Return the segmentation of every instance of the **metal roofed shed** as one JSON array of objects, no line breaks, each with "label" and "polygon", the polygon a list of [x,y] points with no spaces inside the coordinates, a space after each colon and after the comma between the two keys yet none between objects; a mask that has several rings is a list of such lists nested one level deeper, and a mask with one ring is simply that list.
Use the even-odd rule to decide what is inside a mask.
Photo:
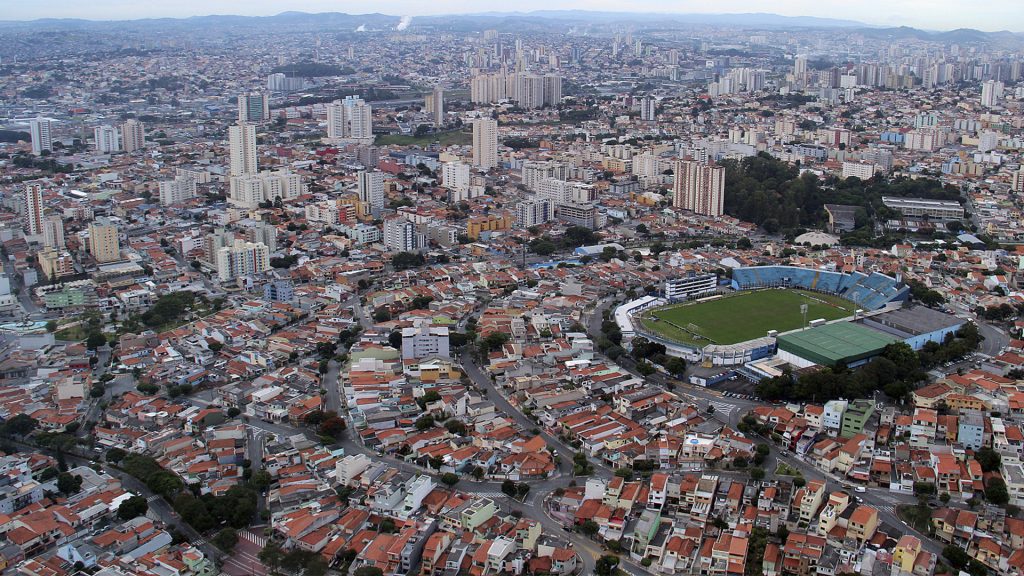
[{"label": "metal roofed shed", "polygon": [[814,364],[830,366],[843,362],[849,366],[860,364],[879,354],[889,343],[901,341],[896,337],[852,322],[838,322],[781,335],[777,337],[778,356],[797,366],[806,367]]}]

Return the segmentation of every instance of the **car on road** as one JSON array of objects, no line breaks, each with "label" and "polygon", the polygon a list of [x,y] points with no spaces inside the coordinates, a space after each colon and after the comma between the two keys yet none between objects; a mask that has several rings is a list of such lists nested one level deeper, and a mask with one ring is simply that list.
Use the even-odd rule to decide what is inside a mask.
[{"label": "car on road", "polygon": [[858,493],[864,493],[866,492],[866,488],[862,486],[858,486],[854,488],[854,491]]}]

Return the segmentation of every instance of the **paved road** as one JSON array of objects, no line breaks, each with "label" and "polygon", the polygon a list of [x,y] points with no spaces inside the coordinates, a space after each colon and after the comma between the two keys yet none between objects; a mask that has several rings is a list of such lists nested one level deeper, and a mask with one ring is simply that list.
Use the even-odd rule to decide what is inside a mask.
[{"label": "paved road", "polygon": [[979,332],[984,338],[979,347],[981,353],[991,356],[998,356],[1008,346],[1010,339],[1008,335],[1001,329],[980,321],[977,321]]}]

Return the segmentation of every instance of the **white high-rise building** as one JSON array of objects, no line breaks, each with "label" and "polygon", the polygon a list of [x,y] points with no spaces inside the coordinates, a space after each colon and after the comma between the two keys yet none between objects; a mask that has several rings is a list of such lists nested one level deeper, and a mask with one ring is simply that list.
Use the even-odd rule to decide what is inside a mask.
[{"label": "white high-rise building", "polygon": [[306,193],[306,186],[303,182],[301,176],[286,170],[276,170],[244,175],[231,178],[228,198],[228,202],[234,206],[247,209],[255,209],[262,203],[267,201],[274,202],[279,198],[283,201],[291,201]]},{"label": "white high-rise building", "polygon": [[428,321],[420,319],[416,321],[413,327],[407,327],[402,329],[402,356],[403,360],[419,359],[435,357],[450,358],[449,339],[449,330],[447,326],[434,326]]},{"label": "white high-rise building", "polygon": [[482,169],[487,170],[497,167],[498,163],[497,145],[498,129],[498,125],[497,121],[489,118],[481,118],[473,121],[473,165]]},{"label": "white high-rise building", "polygon": [[266,94],[240,94],[237,99],[238,111],[238,123],[254,122],[257,123],[269,120],[270,116],[268,99]]},{"label": "white high-rise building", "polygon": [[52,151],[52,136],[51,132],[52,126],[52,121],[47,118],[38,117],[30,120],[30,132],[32,143],[32,150],[33,154],[40,155],[44,151]]},{"label": "white high-rise building", "polygon": [[118,132],[112,125],[101,125],[94,128],[94,143],[97,152],[104,153],[113,153],[121,150],[120,140]]},{"label": "white high-rise building", "polygon": [[640,117],[642,121],[656,121],[656,100],[651,96],[646,96],[640,100]]},{"label": "white high-rise building", "polygon": [[994,107],[998,105],[999,99],[1003,97],[1004,85],[1002,82],[994,80],[990,80],[982,83],[981,100],[981,105],[987,107]]},{"label": "white high-rise building", "polygon": [[134,119],[130,119],[120,125],[122,147],[125,152],[130,153],[145,147],[144,128],[144,124]]},{"label": "white high-rise building", "polygon": [[61,250],[66,249],[65,233],[62,216],[54,214],[44,218],[43,225],[44,231],[44,245],[49,248],[53,248]]},{"label": "white high-rise building", "polygon": [[372,143],[373,138],[372,127],[372,107],[357,96],[349,96],[342,100],[333,102],[327,106],[328,126],[327,136],[330,140],[338,142],[343,141],[354,141],[367,144]]},{"label": "white high-rise building", "polygon": [[707,165],[692,161],[676,161],[674,168],[673,206],[694,212],[698,214],[713,216],[721,216],[724,212],[725,169],[723,167]]},{"label": "white high-rise building", "polygon": [[222,283],[240,277],[249,276],[263,272],[269,269],[269,250],[265,244],[248,242],[236,238],[231,245],[220,248],[217,252],[216,262],[218,278]]},{"label": "white high-rise building", "polygon": [[516,207],[516,223],[518,227],[527,228],[543,224],[553,219],[553,206],[549,200],[534,197],[534,198],[523,200]]},{"label": "white high-rise building", "polygon": [[442,178],[443,186],[451,192],[450,196],[454,201],[458,201],[467,198],[470,190],[470,167],[466,164],[462,162],[445,162],[442,167]]},{"label": "white high-rise building", "polygon": [[387,250],[391,252],[410,252],[417,249],[417,234],[415,226],[412,222],[403,217],[395,217],[386,219],[383,226],[383,242]]},{"label": "white high-rise building", "polygon": [[256,138],[256,126],[249,123],[244,123],[229,126],[230,176],[240,176],[257,173],[258,169]]},{"label": "white high-rise building", "polygon": [[197,186],[195,180],[191,178],[176,178],[173,180],[159,182],[159,198],[160,204],[166,206],[178,204],[185,202],[196,197],[197,193]]},{"label": "white high-rise building", "polygon": [[29,184],[26,189],[25,194],[25,202],[26,206],[25,219],[25,231],[28,236],[37,236],[43,233],[43,212],[42,187],[38,184]]},{"label": "white high-rise building", "polygon": [[358,180],[357,187],[359,199],[369,205],[371,213],[374,217],[379,217],[384,208],[385,202],[384,173],[376,170],[372,171],[362,171],[358,172]]}]

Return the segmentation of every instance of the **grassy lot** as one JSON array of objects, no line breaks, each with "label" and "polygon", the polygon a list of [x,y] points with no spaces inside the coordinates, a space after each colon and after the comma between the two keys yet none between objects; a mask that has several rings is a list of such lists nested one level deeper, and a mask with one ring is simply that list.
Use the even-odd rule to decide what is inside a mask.
[{"label": "grassy lot", "polygon": [[802,477],[800,471],[785,463],[780,461],[775,472],[776,475],[791,476],[798,477]]},{"label": "grassy lot", "polygon": [[409,146],[416,145],[422,147],[426,147],[437,141],[441,146],[458,145],[467,145],[472,143],[472,134],[464,132],[460,130],[456,130],[434,134],[429,134],[423,137],[419,137],[400,135],[394,135],[378,136],[375,140],[375,145],[392,145]]},{"label": "grassy lot", "polygon": [[703,346],[711,343],[732,344],[765,336],[770,329],[783,332],[800,328],[803,322],[800,305],[808,304],[807,321],[823,318],[829,320],[852,316],[855,307],[851,302],[835,296],[798,290],[770,289],[744,293],[703,302],[681,304],[653,310],[642,314],[641,321],[644,327],[669,339],[688,344]]}]

